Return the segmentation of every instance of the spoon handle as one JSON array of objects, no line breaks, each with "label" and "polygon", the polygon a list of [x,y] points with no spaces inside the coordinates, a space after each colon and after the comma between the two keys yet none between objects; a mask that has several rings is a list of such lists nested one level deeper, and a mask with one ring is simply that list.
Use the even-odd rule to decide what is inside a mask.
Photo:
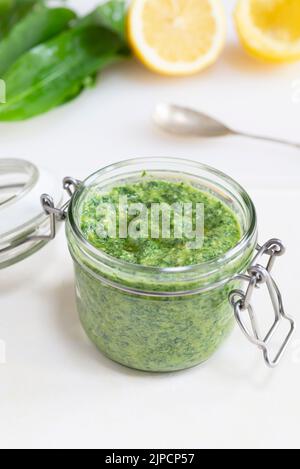
[{"label": "spoon handle", "polygon": [[300,143],[297,143],[282,139],[280,139],[273,137],[267,137],[255,135],[249,133],[239,132],[233,132],[237,135],[257,140],[263,141],[276,143],[278,144],[290,146],[294,148],[300,149]]}]

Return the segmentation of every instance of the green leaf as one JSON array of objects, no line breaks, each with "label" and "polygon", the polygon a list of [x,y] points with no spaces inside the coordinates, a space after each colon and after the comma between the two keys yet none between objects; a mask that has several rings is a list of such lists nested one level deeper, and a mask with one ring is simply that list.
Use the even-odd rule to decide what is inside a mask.
[{"label": "green leaf", "polygon": [[10,30],[14,25],[28,14],[33,8],[38,6],[44,3],[44,0],[0,0],[0,40],[7,35]]},{"label": "green leaf", "polygon": [[77,96],[84,85],[87,76],[91,76],[101,69],[121,58],[120,51],[123,46],[123,41],[115,34],[101,27],[95,26],[91,26],[83,28],[74,28],[47,42],[38,46],[26,53],[12,66],[4,77],[6,83],[7,103],[0,106],[0,121],[11,121],[27,119],[47,111]]},{"label": "green leaf", "polygon": [[127,10],[126,1],[122,0],[110,0],[99,6],[92,12],[83,19],[79,20],[78,24],[86,25],[91,24],[102,26],[108,29],[117,34],[126,42],[126,14]]},{"label": "green leaf", "polygon": [[46,41],[64,31],[76,16],[74,12],[65,8],[57,8],[49,9],[45,7],[32,11],[14,27],[5,39],[0,42],[0,78],[5,73],[14,62],[24,53],[28,50],[41,43]]},{"label": "green leaf", "polygon": [[1,15],[5,14],[10,10],[12,2],[12,0],[0,0],[0,13]]}]

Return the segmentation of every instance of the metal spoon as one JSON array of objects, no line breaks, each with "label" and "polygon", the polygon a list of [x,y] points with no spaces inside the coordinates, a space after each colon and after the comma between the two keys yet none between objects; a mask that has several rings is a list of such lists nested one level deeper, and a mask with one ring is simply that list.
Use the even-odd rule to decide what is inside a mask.
[{"label": "metal spoon", "polygon": [[293,142],[276,138],[260,136],[234,130],[225,125],[221,122],[207,115],[191,109],[169,104],[161,103],[157,105],[153,115],[153,120],[160,128],[169,133],[185,136],[212,137],[217,137],[233,135],[237,135],[249,138],[287,145],[300,149],[300,143]]}]

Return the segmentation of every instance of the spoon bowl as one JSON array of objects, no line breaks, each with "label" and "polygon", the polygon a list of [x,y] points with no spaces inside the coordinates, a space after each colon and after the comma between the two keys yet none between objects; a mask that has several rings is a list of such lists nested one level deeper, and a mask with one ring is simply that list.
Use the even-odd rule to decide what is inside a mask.
[{"label": "spoon bowl", "polygon": [[212,137],[220,137],[232,134],[231,130],[223,124],[215,119],[205,114],[186,108],[170,104],[161,103],[156,106],[153,116],[153,119],[156,125],[157,125],[165,131],[169,133],[185,136]]}]

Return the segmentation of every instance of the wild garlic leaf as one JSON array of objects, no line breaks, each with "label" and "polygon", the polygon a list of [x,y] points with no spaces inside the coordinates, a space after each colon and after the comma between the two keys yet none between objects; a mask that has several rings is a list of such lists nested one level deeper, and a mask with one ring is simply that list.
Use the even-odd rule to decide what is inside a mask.
[{"label": "wild garlic leaf", "polygon": [[0,78],[4,74],[15,61],[23,54],[35,46],[52,38],[68,28],[70,22],[76,18],[76,14],[71,10],[64,8],[56,8],[50,9],[45,7],[34,10],[17,23],[7,36],[0,43]]},{"label": "wild garlic leaf", "polygon": [[0,0],[0,40],[4,38],[9,32],[13,27],[16,24],[29,13],[33,9],[44,3],[44,0]]},{"label": "wild garlic leaf", "polygon": [[122,0],[110,0],[100,5],[93,11],[83,19],[80,19],[78,23],[83,25],[92,24],[96,24],[104,27],[119,35],[126,43],[126,16],[127,8],[126,1]]},{"label": "wild garlic leaf", "polygon": [[24,120],[45,112],[77,96],[83,87],[86,79],[105,67],[121,58],[120,52],[125,44],[117,35],[106,29],[98,26],[89,26],[82,28],[74,28],[62,34],[51,40],[32,49],[21,57],[17,61],[4,76],[7,93],[7,103],[0,105],[0,121],[9,121]]}]

